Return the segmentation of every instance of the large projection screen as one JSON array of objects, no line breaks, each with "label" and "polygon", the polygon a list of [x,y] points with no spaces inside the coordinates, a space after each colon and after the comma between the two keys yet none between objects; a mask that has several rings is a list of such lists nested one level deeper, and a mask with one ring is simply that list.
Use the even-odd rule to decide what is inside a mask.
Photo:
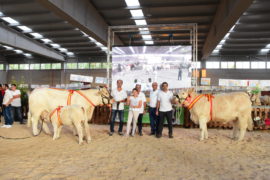
[{"label": "large projection screen", "polygon": [[145,91],[151,90],[151,86],[152,82],[157,82],[160,84],[163,82],[168,82],[170,89],[183,88],[191,87],[191,78],[192,72],[191,68],[192,60],[192,46],[183,46],[180,45],[176,46],[138,46],[112,47],[112,89],[116,88],[116,81],[119,79],[123,80],[123,88],[126,90],[131,91],[135,86],[138,83],[142,85],[142,90]]}]

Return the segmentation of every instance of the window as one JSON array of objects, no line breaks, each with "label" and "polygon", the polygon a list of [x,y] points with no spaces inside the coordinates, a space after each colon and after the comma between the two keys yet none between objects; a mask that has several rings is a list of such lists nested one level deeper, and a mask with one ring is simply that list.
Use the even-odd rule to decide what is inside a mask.
[{"label": "window", "polygon": [[266,67],[266,66],[265,62],[261,61],[253,61],[255,62],[251,62],[251,69],[265,69]]},{"label": "window", "polygon": [[51,64],[49,63],[43,63],[45,64],[41,64],[40,69],[42,70],[46,70],[51,69]]},{"label": "window", "polygon": [[9,70],[18,70],[19,69],[19,65],[17,64],[9,64]]},{"label": "window", "polygon": [[77,63],[67,63],[66,65],[66,69],[77,69]]},{"label": "window", "polygon": [[29,64],[19,64],[19,69],[22,70],[29,70]]},{"label": "window", "polygon": [[268,61],[267,64],[267,69],[270,69],[270,61]]},{"label": "window", "polygon": [[200,69],[201,67],[201,62],[197,61],[199,62],[192,62],[192,69],[196,69],[194,68]]},{"label": "window", "polygon": [[30,64],[30,70],[40,70],[40,64]]},{"label": "window", "polygon": [[78,63],[78,69],[89,69],[89,63]]},{"label": "window", "polygon": [[0,64],[0,70],[4,70],[4,64]]},{"label": "window", "polygon": [[250,62],[248,61],[242,61],[244,62],[240,61],[237,61],[236,64],[236,69],[250,69]]},{"label": "window", "polygon": [[[108,65],[108,63],[102,63],[102,68],[106,69]],[[109,63],[109,68],[112,68],[112,63]]]},{"label": "window", "polygon": [[52,63],[51,69],[61,69],[61,63]]},{"label": "window", "polygon": [[210,61],[206,62],[206,68],[209,69],[219,69],[220,67],[220,63],[217,61]]},{"label": "window", "polygon": [[221,69],[234,69],[235,67],[235,62],[221,62]]},{"label": "window", "polygon": [[90,68],[93,69],[101,69],[102,67],[102,63],[90,63]]}]

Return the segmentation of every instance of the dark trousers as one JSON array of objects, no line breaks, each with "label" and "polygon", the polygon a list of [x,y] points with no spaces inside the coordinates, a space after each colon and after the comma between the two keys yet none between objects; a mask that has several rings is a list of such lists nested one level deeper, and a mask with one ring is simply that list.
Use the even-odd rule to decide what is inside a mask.
[{"label": "dark trousers", "polygon": [[11,114],[11,118],[15,121],[15,117],[17,117],[19,122],[22,124],[23,122],[22,111],[21,107],[19,107],[11,106],[10,109]]},{"label": "dark trousers", "polygon": [[150,107],[149,110],[150,123],[151,129],[151,134],[156,134],[158,130],[158,120],[159,118],[156,114],[156,108],[154,108]]},{"label": "dark trousers", "polygon": [[159,111],[159,120],[158,131],[158,135],[162,136],[160,135],[162,135],[163,128],[165,117],[166,117],[168,123],[169,135],[172,135],[173,134],[172,121],[172,111],[163,112]]},{"label": "dark trousers", "polygon": [[112,110],[112,114],[110,124],[110,131],[113,132],[114,132],[114,125],[117,113],[118,113],[119,121],[120,119],[119,126],[118,132],[122,132],[123,127],[124,111],[125,110]]},{"label": "dark trousers", "polygon": [[13,121],[10,110],[11,108],[11,106],[4,106],[3,113],[5,121],[5,125],[12,125],[13,123]]},{"label": "dark trousers", "polygon": [[140,135],[142,132],[142,125],[143,125],[142,121],[143,117],[143,113],[140,113],[138,117],[138,123],[137,121],[138,131]]}]

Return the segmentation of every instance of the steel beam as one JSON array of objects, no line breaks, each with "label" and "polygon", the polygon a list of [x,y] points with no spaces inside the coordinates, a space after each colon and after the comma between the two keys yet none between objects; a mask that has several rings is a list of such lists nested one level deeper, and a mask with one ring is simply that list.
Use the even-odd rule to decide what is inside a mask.
[{"label": "steel beam", "polygon": [[[107,33],[108,25],[103,18],[89,1],[89,0],[55,0],[39,0],[39,2],[45,6],[47,8],[67,21],[74,26],[85,32],[87,34],[94,38],[98,41],[105,45],[107,44]],[[118,43],[121,42],[117,37],[116,40]]]},{"label": "steel beam", "polygon": [[217,12],[215,16],[206,40],[203,49],[202,54],[202,58],[205,59],[211,54],[214,49],[226,34],[236,22],[242,14],[246,11],[248,7],[252,4],[253,0],[221,0],[216,12]]},{"label": "steel beam", "polygon": [[0,39],[0,43],[6,45],[10,46],[23,50],[37,54],[43,56],[53,59],[63,61],[65,60],[64,56],[56,51],[24,35],[23,34],[16,31],[11,28],[6,26],[2,24],[0,24],[0,35],[1,33]]}]

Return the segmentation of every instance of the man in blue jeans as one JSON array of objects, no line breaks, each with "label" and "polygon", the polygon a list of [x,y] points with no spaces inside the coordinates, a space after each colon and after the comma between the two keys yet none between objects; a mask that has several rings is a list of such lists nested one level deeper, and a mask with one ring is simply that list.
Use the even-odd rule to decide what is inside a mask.
[{"label": "man in blue jeans", "polygon": [[13,99],[11,103],[11,116],[14,121],[16,116],[17,117],[19,122],[21,123],[19,124],[24,124],[22,115],[21,100],[21,94],[20,90],[17,89],[16,84],[12,84],[11,86],[11,90],[13,97]]},{"label": "man in blue jeans", "polygon": [[157,133],[158,121],[158,116],[156,114],[157,97],[158,95],[158,86],[157,82],[153,82],[152,84],[152,88],[153,88],[150,92],[150,98],[149,111],[150,121],[151,131],[150,135],[155,135]]},{"label": "man in blue jeans", "polygon": [[3,86],[4,91],[5,89],[5,94],[3,100],[3,113],[5,121],[5,125],[4,125],[0,127],[7,128],[11,128],[13,123],[13,119],[12,119],[10,111],[11,105],[10,105],[13,98],[12,93],[9,89],[8,85],[6,84],[4,85]]},{"label": "man in blue jeans", "polygon": [[117,113],[120,121],[119,124],[118,134],[121,135],[123,135],[123,131],[122,133],[123,128],[124,112],[124,103],[126,102],[127,96],[127,92],[122,89],[123,81],[121,80],[117,80],[117,88],[111,91],[113,92],[111,94],[113,98],[112,113],[112,115],[110,123],[110,130],[109,135],[112,136],[114,132],[114,125],[116,117]]}]

